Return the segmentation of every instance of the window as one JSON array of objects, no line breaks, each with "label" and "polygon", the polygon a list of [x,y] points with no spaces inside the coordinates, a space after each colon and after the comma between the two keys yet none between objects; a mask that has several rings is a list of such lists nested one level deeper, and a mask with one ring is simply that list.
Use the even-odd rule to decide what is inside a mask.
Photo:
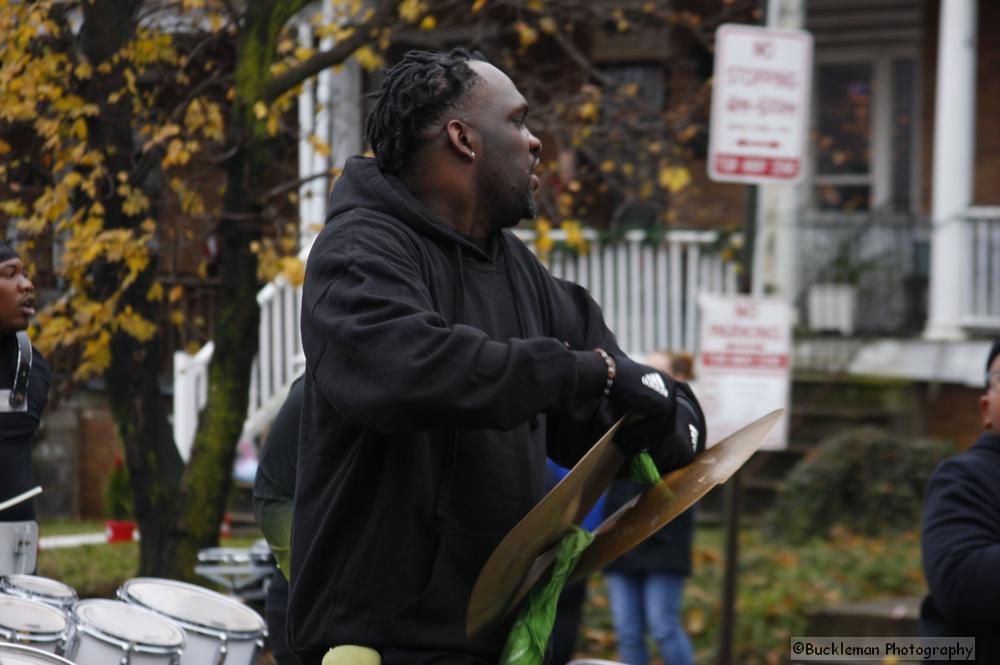
[{"label": "window", "polygon": [[820,64],[816,70],[815,142],[814,205],[821,210],[860,212],[886,207],[899,212],[908,212],[915,206],[916,160],[916,70],[914,57],[908,55],[861,58]]}]

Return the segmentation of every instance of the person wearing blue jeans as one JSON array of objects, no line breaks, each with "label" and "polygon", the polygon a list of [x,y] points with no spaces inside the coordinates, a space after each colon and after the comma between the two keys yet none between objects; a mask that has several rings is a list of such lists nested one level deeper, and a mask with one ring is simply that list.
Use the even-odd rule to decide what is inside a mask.
[{"label": "person wearing blue jeans", "polygon": [[667,571],[649,571],[645,572],[610,572],[605,575],[618,641],[620,658],[629,665],[645,665],[649,659],[645,638],[646,629],[655,642],[665,665],[694,665],[693,649],[680,620],[681,599],[685,575]]}]

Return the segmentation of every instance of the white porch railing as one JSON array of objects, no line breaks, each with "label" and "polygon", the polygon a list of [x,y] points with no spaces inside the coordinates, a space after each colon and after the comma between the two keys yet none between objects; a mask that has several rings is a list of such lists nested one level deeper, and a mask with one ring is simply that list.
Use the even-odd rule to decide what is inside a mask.
[{"label": "white porch railing", "polygon": [[[738,291],[735,265],[724,261],[716,254],[702,251],[719,237],[715,231],[670,231],[658,245],[649,244],[645,231],[629,231],[621,242],[610,243],[600,242],[596,231],[588,229],[583,232],[591,249],[584,255],[561,251],[552,252],[544,261],[554,275],[584,285],[602,308],[606,322],[618,338],[619,345],[630,354],[645,354],[655,350],[695,350],[698,326],[697,302],[699,293],[734,293]],[[534,247],[534,231],[516,231],[517,235],[530,247]],[[556,243],[565,242],[565,233],[557,229],[549,234]]]},{"label": "white porch railing", "polygon": [[[644,354],[657,349],[694,350],[697,344],[698,317],[697,302],[699,293],[736,293],[737,279],[736,267],[704,249],[719,237],[712,231],[672,231],[658,244],[647,243],[645,231],[629,231],[621,241],[602,243],[594,230],[583,231],[591,247],[586,254],[555,250],[544,261],[554,275],[583,284],[603,309],[606,322],[617,335],[620,346],[631,354]],[[261,310],[258,356],[254,363],[245,433],[255,432],[268,423],[283,400],[290,383],[303,369],[304,363],[299,326],[302,292],[280,277],[261,289],[257,297]],[[210,343],[195,356],[177,351],[174,362],[174,437],[186,461],[196,431],[198,414],[207,399],[207,369],[212,352]],[[517,236],[534,248],[534,231],[517,231]],[[565,242],[565,234],[559,229],[550,234],[555,243]],[[308,247],[298,255],[304,261],[308,254]]]},{"label": "white porch railing", "polygon": [[963,327],[974,329],[1000,330],[1000,207],[973,207],[966,211],[962,219],[967,261],[964,266],[955,266],[956,270],[965,270],[966,289],[956,297],[963,297],[962,318],[961,323]]}]

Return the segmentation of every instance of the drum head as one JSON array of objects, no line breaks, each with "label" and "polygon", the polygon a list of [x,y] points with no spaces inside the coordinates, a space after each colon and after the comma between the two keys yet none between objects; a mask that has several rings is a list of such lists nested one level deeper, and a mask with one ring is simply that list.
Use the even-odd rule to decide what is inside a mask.
[{"label": "drum head", "polygon": [[200,628],[231,633],[247,633],[256,635],[264,631],[264,620],[253,610],[232,599],[205,588],[177,581],[152,578],[136,578],[125,583],[118,595],[123,597],[196,629]]},{"label": "drum head", "polygon": [[73,610],[74,617],[77,621],[113,638],[142,645],[169,649],[182,647],[184,643],[184,635],[181,629],[166,619],[148,610],[119,601],[100,599],[87,599],[79,602]]},{"label": "drum head", "polygon": [[31,575],[9,575],[0,580],[0,587],[9,593],[22,596],[35,597],[66,605],[74,603],[78,595],[73,588],[58,581],[43,577]]},{"label": "drum head", "polygon": [[19,645],[0,643],[0,662],[3,665],[74,665],[69,661],[50,653],[32,648]]},{"label": "drum head", "polygon": [[0,595],[0,626],[22,633],[35,634],[58,634],[67,628],[67,619],[60,611],[39,601],[15,596]]}]

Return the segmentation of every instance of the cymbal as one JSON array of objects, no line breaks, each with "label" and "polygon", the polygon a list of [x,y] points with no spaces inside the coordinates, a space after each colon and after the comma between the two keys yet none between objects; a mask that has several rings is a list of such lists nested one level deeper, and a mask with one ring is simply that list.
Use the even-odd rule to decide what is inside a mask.
[{"label": "cymbal", "polygon": [[541,553],[555,547],[571,526],[582,521],[612,480],[624,458],[616,446],[612,445],[613,436],[625,418],[614,424],[577,463],[563,479],[526,515],[508,533],[493,552],[480,572],[470,598],[466,620],[466,632],[473,640],[486,635],[500,623],[514,605],[511,601],[527,575],[535,573],[533,566]]},{"label": "cymbal", "polygon": [[[650,488],[630,501],[603,522],[594,532],[595,539],[583,553],[570,577],[570,581],[584,577],[602,568],[643,541],[682,513],[716,486],[728,480],[762,444],[784,413],[784,409],[778,409],[745,426],[701,453],[689,465],[668,474],[661,484]],[[516,606],[544,575],[554,559],[555,547],[538,557],[515,594],[510,606]]]}]

